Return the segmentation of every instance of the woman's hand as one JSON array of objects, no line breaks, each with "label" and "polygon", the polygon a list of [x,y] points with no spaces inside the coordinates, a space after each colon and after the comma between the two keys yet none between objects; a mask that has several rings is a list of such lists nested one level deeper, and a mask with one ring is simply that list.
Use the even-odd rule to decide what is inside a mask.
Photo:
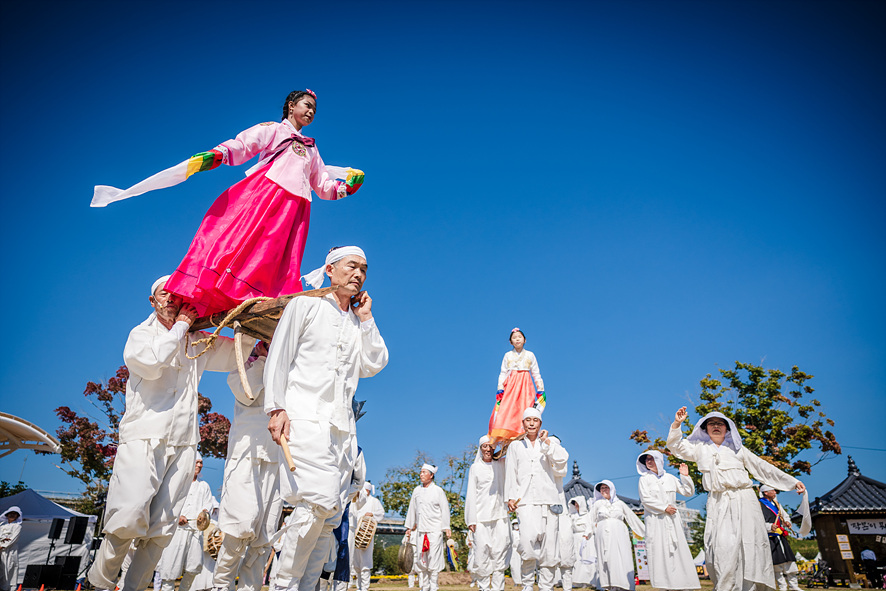
[{"label": "woman's hand", "polygon": [[664,512],[668,514],[669,515],[674,515],[677,511],[676,507],[672,506],[673,505],[668,505]]},{"label": "woman's hand", "polygon": [[802,494],[806,491],[806,487],[803,483],[798,481],[797,485],[796,486],[796,490],[798,494]]},{"label": "woman's hand", "polygon": [[686,463],[681,463],[679,467],[679,473],[684,476],[688,476],[689,474],[689,469]]},{"label": "woman's hand", "polygon": [[675,419],[673,425],[672,423],[672,428],[679,428],[682,423],[688,418],[688,413],[685,406],[679,409],[675,414]]}]

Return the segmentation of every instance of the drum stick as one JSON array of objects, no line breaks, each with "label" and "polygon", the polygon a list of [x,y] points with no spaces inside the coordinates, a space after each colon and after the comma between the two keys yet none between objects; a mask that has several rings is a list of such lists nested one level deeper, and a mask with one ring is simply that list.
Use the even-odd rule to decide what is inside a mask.
[{"label": "drum stick", "polygon": [[295,464],[292,458],[290,450],[288,446],[288,440],[286,436],[281,431],[280,438],[280,444],[287,464],[290,472],[294,472],[296,468]]}]

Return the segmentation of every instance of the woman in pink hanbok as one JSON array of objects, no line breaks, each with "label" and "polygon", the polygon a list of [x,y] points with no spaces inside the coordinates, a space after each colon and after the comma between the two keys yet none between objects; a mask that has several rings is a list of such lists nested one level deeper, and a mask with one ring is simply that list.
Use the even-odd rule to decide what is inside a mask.
[{"label": "woman in pink hanbok", "polygon": [[525,337],[520,328],[514,328],[508,338],[514,349],[506,353],[502,362],[498,383],[495,405],[489,423],[488,435],[493,445],[505,444],[524,433],[522,424],[523,412],[528,408],[534,406],[543,412],[546,402],[544,387],[535,355],[530,351],[524,349]]},{"label": "woman in pink hanbok", "polygon": [[309,227],[312,189],[320,199],[336,200],[355,193],[364,179],[360,170],[325,166],[313,139],[303,135],[302,129],[313,121],[316,110],[316,94],[310,90],[291,92],[284,102],[282,121],[255,125],[207,152],[201,153],[124,191],[97,185],[92,205],[97,206],[182,182],[193,173],[214,168],[221,164],[239,165],[258,155],[259,162],[246,172],[247,176],[219,196],[204,217],[187,253],[164,288],[194,305],[201,316],[231,309],[246,300],[259,296],[276,297],[302,291],[300,266]]}]

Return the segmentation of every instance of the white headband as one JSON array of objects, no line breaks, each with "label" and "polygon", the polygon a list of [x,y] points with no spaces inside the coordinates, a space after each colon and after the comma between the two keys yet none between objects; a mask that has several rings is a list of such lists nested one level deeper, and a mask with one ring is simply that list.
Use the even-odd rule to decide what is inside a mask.
[{"label": "white headband", "polygon": [[426,463],[422,465],[421,470],[426,470],[433,474],[437,472],[438,468],[435,466]]},{"label": "white headband", "polygon": [[167,281],[171,278],[171,275],[164,275],[156,280],[152,285],[150,294],[152,297],[158,288],[164,286]]},{"label": "white headband", "polygon": [[483,435],[479,440],[479,444],[477,445],[482,445],[486,443],[489,443],[490,439],[488,435]]},{"label": "white headband", "polygon": [[535,417],[542,421],[541,411],[534,407],[529,407],[524,411],[522,416],[523,420],[524,420],[530,417]]},{"label": "white headband", "polygon": [[324,265],[301,277],[306,283],[316,289],[321,287],[326,276],[325,272],[326,266],[334,263],[346,257],[352,255],[359,256],[366,260],[365,252],[359,247],[355,246],[347,246],[333,249],[327,254]]}]

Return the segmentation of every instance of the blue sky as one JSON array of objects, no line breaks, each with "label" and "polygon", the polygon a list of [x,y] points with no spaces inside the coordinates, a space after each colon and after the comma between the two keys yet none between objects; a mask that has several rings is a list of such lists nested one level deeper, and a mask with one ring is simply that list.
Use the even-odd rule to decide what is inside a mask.
[{"label": "blue sky", "polygon": [[[308,129],[327,163],[362,168],[367,180],[360,192],[342,202],[314,202],[303,272],[318,266],[329,246],[355,243],[367,251],[375,316],[392,355],[388,368],[358,388],[368,414],[358,425],[372,480],[380,482],[387,467],[409,463],[418,448],[438,457],[463,450],[485,431],[509,330],[520,325],[540,363],[549,395],[544,424],[562,438],[587,480],[616,479],[620,492],[635,497],[634,445],[627,437],[636,428],[664,431],[676,408],[697,397],[699,379],[738,360],[809,372],[845,455],[821,463],[805,481],[817,496],[845,477],[847,452],[867,475],[886,481],[881,425],[886,409],[886,47],[886,8],[878,2],[593,2],[578,3],[477,2],[421,3],[168,2],[3,4],[2,130],[5,279],[0,301],[7,312],[1,381],[2,409],[55,431],[58,405],[85,411],[84,383],[114,375],[128,331],[148,315],[148,286],[179,263],[205,211],[219,193],[242,177],[245,166],[201,173],[182,185],[99,209],[88,208],[95,183],[125,187],[262,121],[277,120],[288,91],[309,86],[319,94],[317,119]],[[76,491],[79,487],[44,458],[19,452],[0,460],[0,477],[44,490]],[[229,417],[233,406],[222,375],[206,376],[200,389]],[[204,474],[215,489],[221,484],[221,461],[210,461]]]}]

